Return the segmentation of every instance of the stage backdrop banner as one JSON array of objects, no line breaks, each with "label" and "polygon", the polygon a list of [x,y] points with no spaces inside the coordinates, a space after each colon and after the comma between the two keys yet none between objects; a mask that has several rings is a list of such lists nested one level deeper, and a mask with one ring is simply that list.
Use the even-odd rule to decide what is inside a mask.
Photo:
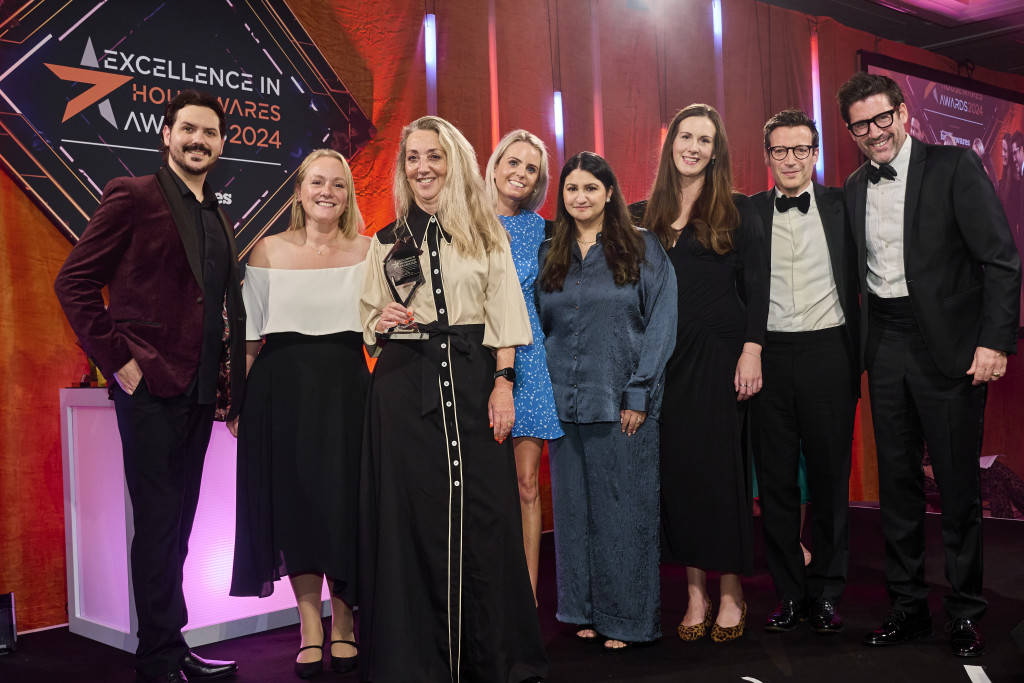
[{"label": "stage backdrop banner", "polygon": [[[1024,94],[992,86],[874,53],[863,52],[861,58],[865,69],[870,73],[883,74],[895,80],[904,94],[910,117],[907,128],[910,134],[926,143],[957,146],[972,149],[979,157],[1000,198],[1020,254],[1024,259],[1024,208],[1015,167],[1020,165],[1011,158],[1012,136],[1018,132],[1024,132]],[[1024,321],[1024,290],[1020,297],[1021,317]]]},{"label": "stage backdrop banner", "polygon": [[94,0],[47,0],[27,4],[0,25],[0,64],[9,65],[0,75],[0,164],[72,242],[77,240],[99,202],[103,186],[115,176],[152,174],[162,162],[157,150],[166,102],[183,89],[194,88],[215,94],[225,109],[228,125],[226,150],[208,180],[234,223],[242,256],[260,235],[279,231],[288,225],[294,170],[310,150],[328,146],[348,157],[355,155],[376,133],[372,124],[282,0],[237,3],[200,0],[101,2]]}]

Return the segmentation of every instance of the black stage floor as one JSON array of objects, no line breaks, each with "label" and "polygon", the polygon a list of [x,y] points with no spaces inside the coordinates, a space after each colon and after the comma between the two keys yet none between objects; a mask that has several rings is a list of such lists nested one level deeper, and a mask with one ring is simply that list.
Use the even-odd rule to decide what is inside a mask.
[{"label": "black stage floor", "polygon": [[[840,610],[846,622],[846,631],[834,636],[817,636],[803,626],[785,634],[766,634],[759,625],[774,606],[775,597],[759,540],[755,549],[758,574],[744,582],[749,615],[747,632],[738,642],[715,646],[709,640],[685,644],[675,637],[675,625],[683,614],[686,580],[681,567],[662,567],[663,638],[657,646],[618,654],[602,654],[597,646],[576,642],[572,629],[554,620],[555,596],[552,538],[546,534],[543,542],[539,611],[551,667],[549,680],[555,683],[614,681],[638,683],[725,682],[773,683],[783,681],[886,683],[900,681],[938,683],[995,683],[1024,682],[1024,659],[1009,633],[1024,617],[1024,522],[993,519],[984,520],[986,556],[985,592],[991,606],[982,626],[990,653],[974,660],[955,658],[947,652],[941,598],[945,586],[938,516],[929,515],[928,578],[934,588],[931,603],[936,626],[935,635],[893,648],[867,648],[859,642],[864,633],[878,625],[888,609],[883,580],[880,517],[877,509],[853,508],[851,524],[853,536],[848,588]],[[115,683],[133,681],[133,656],[69,633],[66,627],[26,634],[18,639],[19,652],[0,658],[0,683],[45,683],[64,681]],[[206,657],[238,659],[240,670],[235,683],[264,683],[296,680],[291,667],[298,641],[296,628],[291,627],[197,648]],[[355,676],[340,677],[326,672],[318,680],[356,681]],[[709,576],[712,592],[718,586]],[[761,538],[759,522],[754,537]]]}]

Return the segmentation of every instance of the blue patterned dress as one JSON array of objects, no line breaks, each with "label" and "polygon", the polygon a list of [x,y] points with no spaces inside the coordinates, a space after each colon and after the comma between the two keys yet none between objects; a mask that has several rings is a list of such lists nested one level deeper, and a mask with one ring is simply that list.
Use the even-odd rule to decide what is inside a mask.
[{"label": "blue patterned dress", "polygon": [[547,364],[544,340],[536,307],[534,293],[535,281],[539,273],[538,250],[544,239],[544,220],[535,212],[523,210],[515,216],[499,216],[500,220],[511,236],[511,245],[513,258],[526,303],[533,336],[533,344],[517,347],[514,366],[517,380],[513,390],[516,421],[511,435],[515,437],[528,436],[544,439],[554,439],[563,436],[555,408],[553,392]]}]

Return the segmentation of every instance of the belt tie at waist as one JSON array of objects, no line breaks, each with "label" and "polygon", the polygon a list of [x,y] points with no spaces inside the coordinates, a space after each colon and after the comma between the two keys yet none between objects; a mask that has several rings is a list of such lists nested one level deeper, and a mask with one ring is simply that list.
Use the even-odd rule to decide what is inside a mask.
[{"label": "belt tie at waist", "polygon": [[440,407],[440,393],[437,386],[437,379],[440,373],[451,376],[451,364],[447,367],[448,372],[443,373],[440,365],[443,353],[442,344],[447,342],[453,350],[472,362],[474,346],[473,337],[482,337],[485,328],[484,324],[464,325],[448,325],[438,322],[418,324],[418,330],[429,334],[429,339],[422,341],[424,354],[426,358],[422,365],[421,392],[421,417]]}]

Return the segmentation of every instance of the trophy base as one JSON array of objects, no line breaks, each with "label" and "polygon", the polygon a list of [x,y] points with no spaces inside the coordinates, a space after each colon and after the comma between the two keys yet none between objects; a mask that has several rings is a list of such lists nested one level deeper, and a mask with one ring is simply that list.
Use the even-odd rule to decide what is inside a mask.
[{"label": "trophy base", "polygon": [[430,334],[416,330],[396,330],[380,335],[381,337],[390,341],[424,341],[430,338]]}]

